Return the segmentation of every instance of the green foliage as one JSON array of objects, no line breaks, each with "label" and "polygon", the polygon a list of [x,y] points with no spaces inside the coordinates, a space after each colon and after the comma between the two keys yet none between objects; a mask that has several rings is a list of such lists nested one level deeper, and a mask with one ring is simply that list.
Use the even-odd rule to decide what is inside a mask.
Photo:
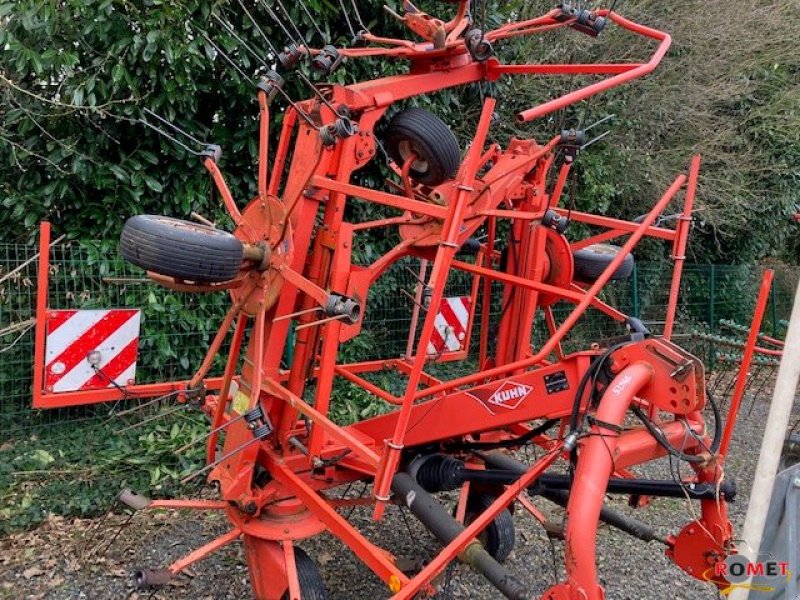
[{"label": "green foliage", "polygon": [[[260,49],[265,46],[236,4],[191,1],[178,3],[144,0],[125,2],[74,0],[60,3],[35,0],[15,2],[0,1],[0,47],[7,47],[0,57],[0,166],[0,201],[6,209],[0,217],[4,240],[27,239],[40,219],[48,218],[71,237],[115,240],[125,216],[145,212],[186,216],[192,209],[217,219],[222,213],[219,204],[209,202],[209,184],[196,157],[136,122],[146,107],[198,136],[224,148],[223,168],[236,197],[244,199],[254,192],[253,174],[257,124],[253,90],[198,33],[205,30],[250,73],[256,74],[257,64],[211,17],[212,12],[229,19],[244,38]],[[336,18],[339,8],[329,3],[309,2],[334,40],[343,39],[345,24]],[[274,23],[262,17],[261,28],[279,44],[283,34]],[[287,86],[288,93],[298,100],[310,94],[295,77]],[[309,21],[298,5],[293,7],[296,20]],[[347,78],[360,71],[348,68]],[[364,9],[365,19],[375,11]]]},{"label": "green foliage", "polygon": [[188,494],[194,491],[179,485],[179,479],[202,465],[204,450],[202,444],[178,456],[174,449],[203,434],[208,429],[203,419],[164,417],[150,426],[123,431],[124,422],[114,419],[80,428],[64,426],[41,435],[6,443],[0,449],[0,536],[35,525],[45,519],[48,514],[88,517],[100,515],[110,508],[121,489],[127,487],[159,497]]}]

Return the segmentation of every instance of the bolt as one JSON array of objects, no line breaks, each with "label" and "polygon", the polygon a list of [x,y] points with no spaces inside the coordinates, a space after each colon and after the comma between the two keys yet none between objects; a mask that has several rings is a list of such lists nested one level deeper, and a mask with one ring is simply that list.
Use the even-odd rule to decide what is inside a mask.
[{"label": "bolt", "polygon": [[794,487],[800,488],[800,477],[796,477],[795,479],[794,477],[793,483]]}]

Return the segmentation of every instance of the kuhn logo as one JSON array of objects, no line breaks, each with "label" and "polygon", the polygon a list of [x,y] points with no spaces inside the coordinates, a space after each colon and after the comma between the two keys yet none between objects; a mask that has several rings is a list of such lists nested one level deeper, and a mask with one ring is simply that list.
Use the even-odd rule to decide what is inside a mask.
[{"label": "kuhn logo", "polygon": [[518,408],[531,392],[533,388],[527,385],[518,383],[511,381],[505,381],[498,387],[493,390],[489,389],[479,389],[469,392],[470,395],[482,403],[493,414],[490,405],[502,407],[511,410]]}]

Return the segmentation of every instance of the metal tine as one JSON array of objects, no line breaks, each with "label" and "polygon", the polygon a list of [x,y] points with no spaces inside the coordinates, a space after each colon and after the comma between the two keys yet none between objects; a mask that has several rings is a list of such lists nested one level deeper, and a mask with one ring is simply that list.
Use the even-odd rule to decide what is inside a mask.
[{"label": "metal tine", "polygon": [[112,537],[105,545],[101,544],[88,551],[87,557],[96,556],[102,548],[102,556],[106,556],[124,529],[129,526],[135,514],[135,511],[131,511],[125,520],[116,530]]},{"label": "metal tine", "polygon": [[273,319],[273,323],[278,322],[284,320],[290,319],[306,314],[323,310],[323,307],[315,307],[298,311],[285,315],[280,316]]},{"label": "metal tine", "polygon": [[277,15],[265,0],[259,0],[259,4],[261,4],[267,12],[271,18],[275,21],[292,43],[296,44],[299,40],[296,40],[288,29]]},{"label": "metal tine", "polygon": [[580,149],[583,150],[594,144],[598,142],[610,134],[612,130],[608,130],[590,140],[581,146]]},{"label": "metal tine", "polygon": [[245,5],[243,0],[237,0],[237,2],[244,12],[250,21],[253,26],[259,34],[269,47],[271,52],[277,57],[280,53],[265,33],[258,24],[257,22]]},{"label": "metal tine", "polygon": [[242,46],[245,50],[249,52],[262,67],[269,70],[269,66],[265,61],[263,57],[257,52],[238,35],[232,25],[218,15],[213,13],[213,18],[225,28]]},{"label": "metal tine", "polygon": [[[250,76],[246,75],[243,71],[228,54],[219,47],[204,30],[200,28],[195,24],[194,26],[200,33],[214,48],[241,76],[244,79],[252,82]],[[304,111],[300,107],[285,91],[282,86],[275,86],[275,88],[304,120],[315,129],[318,129],[312,118]],[[267,65],[262,63],[265,68],[269,68]]]},{"label": "metal tine", "polygon": [[232,59],[231,57],[218,46],[204,30],[196,25],[194,25],[201,35],[217,52],[221,56],[234,68],[243,79],[249,81],[252,85],[251,77],[246,74]]},{"label": "metal tine", "polygon": [[722,395],[723,399],[723,403],[727,403],[730,399],[730,395],[738,377],[738,373],[732,369],[729,374],[730,376],[729,380]]},{"label": "metal tine", "polygon": [[410,301],[424,311],[428,311],[429,309],[418,302],[417,301],[415,297],[405,290],[401,289],[401,293],[408,297]]},{"label": "metal tine", "polygon": [[155,118],[162,123],[163,123],[175,131],[185,136],[197,144],[205,147],[209,145],[208,142],[202,141],[193,136],[188,132],[151,110],[147,108],[143,108],[143,112]]},{"label": "metal tine", "polygon": [[588,131],[593,128],[615,118],[617,115],[612,113],[596,121],[587,127],[583,128],[584,131]]},{"label": "metal tine", "polygon": [[295,331],[300,331],[300,330],[334,321],[343,319],[349,316],[345,314],[341,314],[314,321],[300,325],[295,328]]},{"label": "metal tine", "polygon": [[[355,39],[356,33],[351,21],[349,17],[343,0],[339,0],[339,4],[342,10],[346,23],[351,34]],[[384,5],[384,10],[385,10],[402,21],[402,17],[393,12],[390,7]]]},{"label": "metal tine", "polygon": [[293,19],[288,11],[283,4],[282,0],[275,0],[280,8],[286,16],[291,26],[297,34],[300,41],[301,41],[307,50],[310,46],[297,25]]},{"label": "metal tine", "polygon": [[359,10],[357,4],[356,0],[350,0],[353,7],[356,18],[363,31],[368,31],[368,27],[364,23]]},{"label": "metal tine", "polygon": [[720,381],[722,377],[720,370],[715,370],[713,377],[709,379],[709,384],[712,390],[712,393],[716,394],[716,392],[720,384]]},{"label": "metal tine", "polygon": [[201,469],[190,474],[180,480],[181,485],[187,483],[203,473],[209,471],[219,464],[227,460],[239,452],[240,452],[258,442],[263,441],[263,438],[254,437],[253,439],[241,445],[235,449],[212,462]]},{"label": "metal tine", "polygon": [[337,109],[330,102],[316,85],[304,74],[302,70],[298,68],[296,71],[297,74],[304,83],[313,90],[313,91],[320,99],[333,113],[338,115]]},{"label": "metal tine", "polygon": [[82,555],[88,551],[87,546],[90,541],[94,542],[95,538],[95,534],[103,525],[113,511],[118,501],[115,499],[104,513],[102,517],[93,521],[93,522],[82,534],[83,539],[80,545],[80,551]]},{"label": "metal tine", "polygon": [[321,39],[325,42],[326,41],[326,37],[317,23],[315,19],[309,10],[304,0],[299,0],[300,5],[306,14],[312,24],[318,33]]},{"label": "metal tine", "polygon": [[425,281],[419,277],[419,275],[413,271],[410,267],[406,265],[404,268],[408,271],[411,276],[418,282],[423,285],[427,285]]},{"label": "metal tine", "polygon": [[162,129],[156,126],[144,119],[135,119],[135,121],[144,125],[150,128],[182,148],[194,156],[202,156],[203,154],[201,151],[195,150]]},{"label": "metal tine", "polygon": [[117,431],[117,433],[121,433],[144,425],[151,422],[170,415],[180,411],[190,406],[189,402],[184,404],[181,404],[166,411],[153,416],[128,426],[124,428]]},{"label": "metal tine", "polygon": [[124,410],[120,412],[109,412],[109,420],[112,418],[118,418],[141,410],[147,407],[173,396],[179,395],[183,391],[178,390],[152,399],[129,409]]},{"label": "metal tine", "polygon": [[758,369],[758,374],[765,373],[754,392],[752,392],[752,399],[748,411],[748,417],[751,416],[754,406],[761,392],[774,373],[773,367],[763,365]]},{"label": "metal tine", "polygon": [[242,414],[234,418],[211,430],[205,434],[194,439],[188,442],[174,451],[175,454],[180,454],[199,443],[201,441],[223,430],[237,422],[245,418],[245,414]]},{"label": "metal tine", "polygon": [[[302,70],[298,69],[296,72],[300,78],[329,109],[336,113],[336,109],[328,100],[321,91],[305,74]],[[245,6],[242,0],[237,0],[237,2],[244,11],[250,21],[269,47],[271,52],[277,57],[280,53],[261,28],[260,28],[252,15]],[[239,36],[233,30],[232,26],[227,23],[222,23],[230,32],[238,40],[246,46]],[[303,6],[313,23],[313,18],[308,11],[304,3]],[[321,36],[324,41],[324,36],[321,31],[317,28]],[[307,48],[309,47],[306,41],[303,41]],[[264,68],[269,68],[267,64]],[[311,55],[307,55],[309,59]],[[283,89],[279,90],[283,93]],[[219,18],[215,16],[219,21]]]}]

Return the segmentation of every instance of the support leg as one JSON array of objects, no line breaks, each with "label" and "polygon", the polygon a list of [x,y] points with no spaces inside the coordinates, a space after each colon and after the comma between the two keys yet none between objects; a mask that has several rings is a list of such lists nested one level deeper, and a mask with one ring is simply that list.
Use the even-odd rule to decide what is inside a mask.
[{"label": "support leg", "polygon": [[279,542],[270,540],[266,540],[245,534],[244,539],[245,556],[247,560],[253,594],[257,600],[280,600],[289,587],[289,577],[298,578],[296,572],[289,574],[285,554]]}]

